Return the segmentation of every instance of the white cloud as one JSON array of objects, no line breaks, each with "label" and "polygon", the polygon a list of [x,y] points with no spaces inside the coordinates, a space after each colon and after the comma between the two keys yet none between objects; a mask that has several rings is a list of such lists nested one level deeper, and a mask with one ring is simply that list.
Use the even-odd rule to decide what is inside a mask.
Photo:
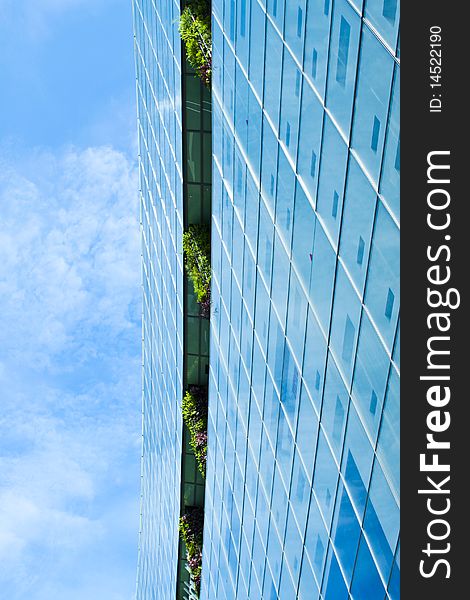
[{"label": "white cloud", "polygon": [[138,515],[140,432],[140,262],[137,178],[135,165],[124,155],[108,147],[81,149],[69,148],[58,154],[42,151],[24,157],[15,165],[0,161],[0,350],[0,588],[9,600],[102,599],[122,599],[133,588],[134,562],[127,557],[136,555]]},{"label": "white cloud", "polygon": [[[27,179],[12,168],[2,169],[0,176],[0,203],[3,225],[0,234],[0,298],[3,326],[0,341],[5,351],[23,361],[44,365],[56,354],[77,343],[75,333],[79,326],[83,332],[98,325],[108,328],[111,336],[131,327],[138,299],[136,292],[139,282],[139,248],[137,214],[137,186],[135,169],[122,154],[105,147],[78,151],[70,148],[60,159],[50,154],[41,154],[28,162],[34,164],[34,178]],[[28,336],[35,342],[25,349],[23,341]],[[134,314],[128,314],[130,304]]]}]

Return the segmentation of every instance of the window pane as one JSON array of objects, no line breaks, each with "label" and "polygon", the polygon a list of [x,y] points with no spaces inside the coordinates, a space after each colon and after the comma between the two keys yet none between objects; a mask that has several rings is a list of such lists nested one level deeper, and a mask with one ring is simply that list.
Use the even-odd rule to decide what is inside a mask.
[{"label": "window pane", "polygon": [[346,436],[345,440],[341,471],[345,479],[348,491],[359,515],[363,514],[367,498],[369,482],[373,459],[373,449],[370,442],[360,421],[353,404],[351,402],[349,411]]},{"label": "window pane", "polygon": [[377,183],[380,169],[389,104],[390,92],[394,63],[392,56],[369,30],[366,26],[363,30],[361,55],[359,64],[354,119],[352,135],[352,146],[358,153],[373,181]]},{"label": "window pane", "polygon": [[324,0],[308,0],[307,9],[306,39],[305,48],[305,60],[304,69],[306,74],[322,98],[324,98],[325,90],[327,63],[330,25],[331,11],[331,2]]},{"label": "window pane", "polygon": [[395,215],[399,220],[400,216],[400,197],[399,193],[400,177],[400,69],[395,65],[395,73],[388,126],[387,135],[386,139],[380,186],[380,191]]},{"label": "window pane", "polygon": [[338,237],[340,226],[348,151],[347,147],[330,119],[326,117],[324,128],[317,203],[317,211],[322,218],[335,245],[338,243]]},{"label": "window pane", "polygon": [[338,370],[331,354],[329,354],[325,386],[323,397],[321,420],[324,429],[332,447],[336,458],[339,462],[341,458],[342,445],[343,437],[346,425],[346,418],[348,409],[349,397],[348,393],[341,378]]},{"label": "window pane", "polygon": [[367,0],[365,7],[365,15],[371,22],[388,44],[394,49],[396,45],[400,18],[400,2],[397,0]]},{"label": "window pane", "polygon": [[385,350],[370,322],[368,317],[364,314],[362,320],[353,382],[352,393],[356,407],[374,444],[375,443],[380,422],[387,378],[390,362]]},{"label": "window pane", "polygon": [[351,589],[353,597],[358,598],[385,598],[385,592],[384,588],[364,537],[362,536],[358,555]]},{"label": "window pane", "polygon": [[315,467],[313,487],[321,510],[326,523],[330,522],[333,510],[336,487],[338,479],[338,470],[325,438],[323,434],[320,430]]},{"label": "window pane", "polygon": [[332,112],[344,135],[349,138],[356,74],[356,69],[361,20],[346,0],[341,0],[334,4],[333,26],[331,35],[326,104]]},{"label": "window pane", "polygon": [[345,487],[342,483],[338,489],[335,513],[332,528],[332,537],[337,554],[347,579],[348,585],[351,579],[359,540],[361,530]]},{"label": "window pane", "polygon": [[367,264],[370,247],[376,200],[376,194],[354,158],[350,156],[341,232],[340,249],[340,255],[345,262],[347,268],[360,292],[363,290],[365,281]]},{"label": "window pane", "polygon": [[299,147],[297,166],[298,172],[307,187],[312,203],[316,202],[316,196],[320,162],[320,150],[323,122],[323,108],[320,101],[308,83],[304,81],[302,96]]},{"label": "window pane", "polygon": [[330,345],[332,346],[338,366],[343,373],[347,383],[350,381],[353,367],[353,356],[355,348],[359,326],[359,322],[361,307],[359,300],[346,275],[341,265],[338,265],[338,270],[335,291],[332,326],[330,340]]},{"label": "window pane", "polygon": [[366,291],[365,302],[390,351],[393,342],[399,309],[400,286],[399,273],[399,230],[381,203],[379,203],[372,242],[371,254]]}]

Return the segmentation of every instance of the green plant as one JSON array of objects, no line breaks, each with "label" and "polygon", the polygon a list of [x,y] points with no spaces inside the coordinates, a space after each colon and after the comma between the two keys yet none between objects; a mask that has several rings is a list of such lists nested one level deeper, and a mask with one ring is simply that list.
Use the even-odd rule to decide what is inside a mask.
[{"label": "green plant", "polygon": [[180,18],[179,29],[182,40],[185,46],[187,59],[190,64],[206,86],[210,86],[211,79],[212,59],[211,16],[211,8],[210,3],[206,0],[188,0],[184,9],[181,14]]},{"label": "green plant", "polygon": [[203,535],[204,513],[203,508],[195,506],[187,506],[184,515],[180,518],[179,525],[180,536],[186,547],[186,556],[189,569],[198,593],[200,590],[200,585],[202,565],[202,549]]},{"label": "green plant", "polygon": [[190,225],[188,229],[183,235],[183,248],[185,255],[185,265],[187,274],[192,282],[197,301],[202,305],[204,316],[208,316],[209,309],[210,295],[211,266],[210,257],[210,235],[209,230],[206,226],[200,225]]},{"label": "green plant", "polygon": [[207,450],[207,415],[208,411],[207,396],[207,391],[205,387],[192,385],[188,389],[183,399],[182,406],[183,419],[190,433],[190,444],[194,453],[198,467],[203,477],[205,477]]}]

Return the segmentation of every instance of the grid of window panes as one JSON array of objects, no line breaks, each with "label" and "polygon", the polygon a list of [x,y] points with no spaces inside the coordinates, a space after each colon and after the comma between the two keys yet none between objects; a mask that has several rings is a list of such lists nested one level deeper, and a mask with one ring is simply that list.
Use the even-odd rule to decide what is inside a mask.
[{"label": "grid of window panes", "polygon": [[181,48],[177,22],[180,11],[179,3],[172,0],[134,0],[134,19],[139,133],[143,270],[143,442],[141,520],[137,583],[137,600],[174,600],[176,592],[178,557],[182,439],[181,403],[183,384],[183,279],[182,246],[183,218],[182,203]]},{"label": "grid of window panes", "polygon": [[390,0],[213,0],[213,180],[211,360],[202,600],[246,599],[373,600],[399,598],[399,259],[399,103],[398,2]]}]

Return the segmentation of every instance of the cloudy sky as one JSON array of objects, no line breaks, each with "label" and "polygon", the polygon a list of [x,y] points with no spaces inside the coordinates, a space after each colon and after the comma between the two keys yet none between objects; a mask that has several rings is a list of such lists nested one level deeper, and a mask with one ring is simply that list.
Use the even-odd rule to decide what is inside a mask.
[{"label": "cloudy sky", "polygon": [[138,526],[140,431],[140,263],[131,8],[131,0],[0,0],[0,535],[0,597],[15,600],[131,600],[134,591]]}]

